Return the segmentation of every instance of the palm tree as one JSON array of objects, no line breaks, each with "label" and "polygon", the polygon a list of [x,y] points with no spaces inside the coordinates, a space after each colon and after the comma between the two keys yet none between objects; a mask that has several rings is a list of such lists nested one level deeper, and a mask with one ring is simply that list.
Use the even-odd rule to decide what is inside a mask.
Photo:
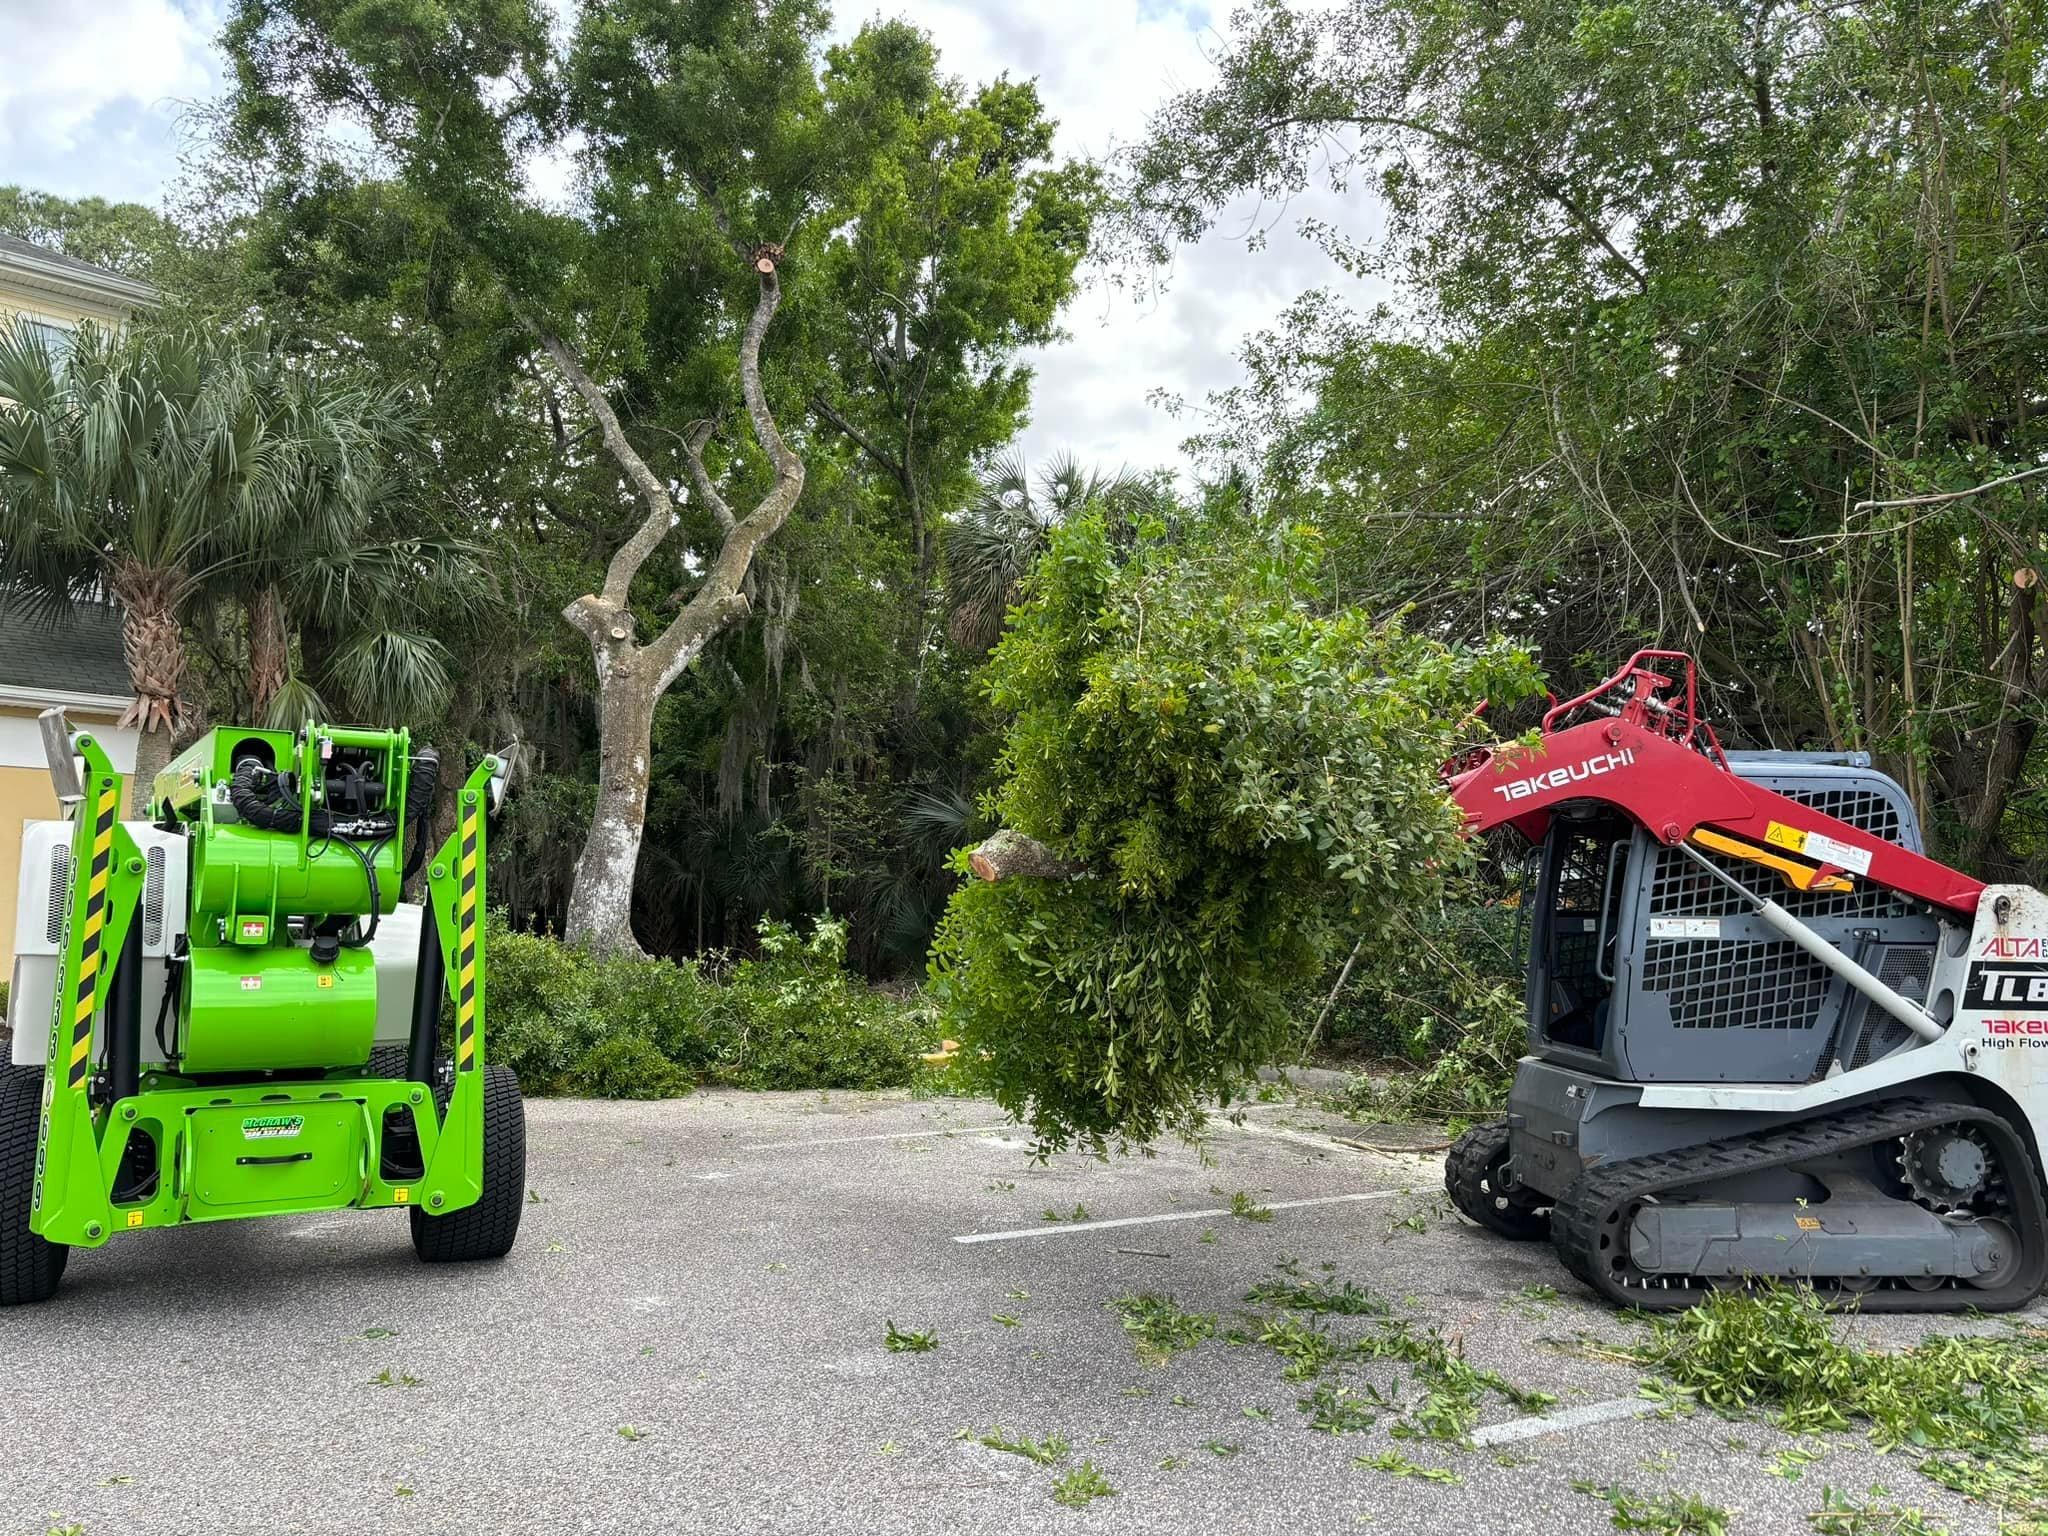
[{"label": "palm tree", "polygon": [[[190,331],[117,333],[83,326],[61,357],[25,325],[0,333],[0,577],[11,597],[55,608],[86,594],[112,594],[124,609],[124,651],[136,699],[121,724],[141,727],[135,779],[146,786],[169,756],[171,736],[186,722],[184,616],[200,596],[235,592],[280,605],[250,637],[273,719],[290,669],[290,601],[326,591],[323,618],[359,621],[390,591],[406,545],[356,545],[389,486],[386,464],[410,429],[398,398],[294,364],[257,342]],[[433,646],[415,636],[401,638],[400,649]],[[382,562],[386,578],[364,575]]]},{"label": "palm tree", "polygon": [[1083,469],[1070,454],[1058,455],[1034,478],[1020,454],[998,455],[982,478],[975,500],[946,530],[948,630],[957,646],[979,655],[994,648],[1009,610],[1017,604],[1022,584],[1053,529],[1068,516],[1091,504],[1100,504],[1117,522],[1129,522],[1156,498],[1151,481],[1122,468],[1112,474]]}]

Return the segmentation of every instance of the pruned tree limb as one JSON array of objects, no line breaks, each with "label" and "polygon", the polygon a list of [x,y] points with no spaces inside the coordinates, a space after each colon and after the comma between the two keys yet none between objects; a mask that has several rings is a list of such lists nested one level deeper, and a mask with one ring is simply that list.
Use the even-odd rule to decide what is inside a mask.
[{"label": "pruned tree limb", "polygon": [[1884,500],[1863,500],[1856,503],[1853,510],[1860,513],[1867,510],[1939,504],[1966,498],[2025,479],[2048,472],[2048,464],[2006,475],[1967,489],[1950,492],[1933,493],[1904,498]]},{"label": "pruned tree limb", "polygon": [[820,395],[814,394],[811,400],[812,409],[829,424],[849,439],[864,452],[880,467],[898,481],[907,484],[907,474],[902,460],[892,455],[873,441]]},{"label": "pruned tree limb", "polygon": [[646,649],[660,676],[671,681],[711,634],[748,609],[742,586],[756,549],[780,528],[802,492],[806,471],[801,460],[784,442],[768,404],[760,373],[760,347],[782,297],[778,275],[773,267],[759,274],[759,298],[742,339],[739,367],[743,396],[754,435],[775,470],[774,482],[748,515],[731,526],[700,587],[666,631]]},{"label": "pruned tree limb", "polygon": [[632,578],[676,523],[675,509],[665,486],[630,443],[606,395],[559,336],[528,319],[527,323],[548,355],[598,421],[606,448],[627,476],[648,508],[647,516],[629,540],[615,552],[607,568],[601,596],[616,609],[624,610]]}]

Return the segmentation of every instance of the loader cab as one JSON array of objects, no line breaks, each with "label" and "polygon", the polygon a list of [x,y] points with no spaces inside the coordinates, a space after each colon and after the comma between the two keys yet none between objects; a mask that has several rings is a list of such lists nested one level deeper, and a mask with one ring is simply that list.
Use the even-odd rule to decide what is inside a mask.
[{"label": "loader cab", "polygon": [[[1527,968],[1528,1050],[1540,1058],[1620,1081],[1803,1083],[1860,1065],[1907,1044],[1911,1034],[1807,955],[1769,931],[1739,899],[1680,853],[1601,802],[1559,806],[1542,840]],[[1940,930],[1931,911],[1880,889],[1865,886],[1849,893],[1797,892],[1755,865],[1708,854],[1732,879],[1774,900],[1907,997],[1924,997]],[[1905,792],[1859,754],[1732,752],[1729,763],[1742,777],[1915,851],[1921,851],[1921,829]]]},{"label": "loader cab", "polygon": [[1606,1039],[1616,975],[1616,918],[1623,895],[1635,824],[1601,806],[1589,803],[1565,808],[1552,821],[1544,843],[1527,985],[1532,1049],[1552,1048],[1599,1057]]}]

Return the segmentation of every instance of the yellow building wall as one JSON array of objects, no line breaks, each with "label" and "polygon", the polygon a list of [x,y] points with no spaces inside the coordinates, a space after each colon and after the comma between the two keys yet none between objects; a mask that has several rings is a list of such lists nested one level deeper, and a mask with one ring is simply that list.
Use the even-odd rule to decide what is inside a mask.
[{"label": "yellow building wall", "polygon": [[11,976],[19,896],[20,857],[24,822],[57,818],[60,810],[47,772],[17,767],[0,767],[0,955],[4,955],[7,976]]}]

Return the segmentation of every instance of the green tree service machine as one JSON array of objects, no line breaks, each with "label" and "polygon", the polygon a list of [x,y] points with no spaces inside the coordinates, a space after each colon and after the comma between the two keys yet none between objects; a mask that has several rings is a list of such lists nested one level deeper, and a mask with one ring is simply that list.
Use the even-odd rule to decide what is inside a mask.
[{"label": "green tree service machine", "polygon": [[[455,1262],[503,1257],[517,1234],[524,1192],[524,1115],[516,1076],[487,1059],[483,875],[488,818],[505,789],[506,760],[487,756],[456,792],[454,832],[427,858],[439,762],[403,731],[311,726],[297,733],[216,728],[172,762],[149,789],[146,820],[121,821],[122,783],[102,743],[50,711],[42,717],[43,740],[66,820],[31,824],[24,836],[8,1063],[0,1068],[0,1305],[44,1301],[56,1291],[70,1251],[139,1229],[340,1208],[405,1207],[420,1259]],[[400,904],[401,884],[424,863],[428,879],[422,905]]]}]

